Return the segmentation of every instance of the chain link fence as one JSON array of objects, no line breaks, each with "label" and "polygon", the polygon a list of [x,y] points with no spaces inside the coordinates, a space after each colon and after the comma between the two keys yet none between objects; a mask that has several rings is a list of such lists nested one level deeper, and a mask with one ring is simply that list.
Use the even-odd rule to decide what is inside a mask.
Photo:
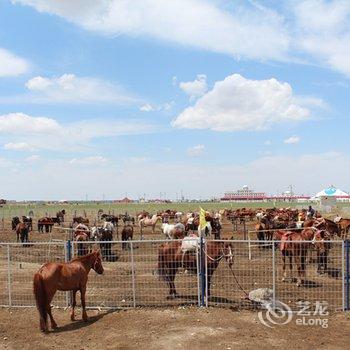
[{"label": "chain link fence", "polygon": [[[256,307],[246,297],[249,292],[261,288],[267,288],[273,291],[273,297],[290,306],[291,310],[296,310],[298,302],[305,301],[312,303],[319,301],[327,301],[330,311],[345,310],[349,308],[349,242],[335,241],[327,241],[327,256],[320,260],[319,251],[313,241],[303,243],[308,245],[306,251],[300,251],[300,242],[288,242],[290,251],[296,252],[292,257],[290,266],[289,255],[285,256],[285,265],[279,242],[273,241],[249,241],[240,240],[202,241],[202,245],[198,245],[194,252],[183,254],[180,241],[160,240],[156,241],[137,241],[83,242],[56,242],[20,244],[16,243],[0,243],[0,306],[13,307],[34,307],[35,303],[32,290],[33,275],[44,262],[64,262],[78,256],[82,251],[100,248],[103,256],[104,274],[99,276],[92,271],[89,275],[86,298],[88,308],[127,308],[141,306],[178,306],[182,305],[221,306],[240,309]],[[159,265],[160,253],[171,244],[175,247],[167,258],[170,264],[163,279],[159,274]],[[57,292],[53,301],[54,306],[67,308],[70,304],[70,292]],[[169,277],[175,275],[174,281],[177,293],[176,299],[169,292]],[[214,257],[208,247],[213,244],[218,246],[219,254]],[[232,248],[233,264],[229,264],[229,251],[224,248],[228,245]],[[302,285],[297,287],[300,269],[302,273]],[[214,260],[219,263],[211,272]],[[300,265],[300,258],[305,262],[304,266]],[[176,256],[177,264],[173,263],[174,256]],[[191,260],[191,269],[186,263]],[[208,298],[208,284],[211,292]],[[208,279],[212,271],[212,279]]]}]

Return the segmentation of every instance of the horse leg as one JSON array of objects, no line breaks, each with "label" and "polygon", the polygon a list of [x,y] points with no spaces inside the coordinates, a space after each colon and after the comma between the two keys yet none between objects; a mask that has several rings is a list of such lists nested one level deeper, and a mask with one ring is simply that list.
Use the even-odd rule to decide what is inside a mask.
[{"label": "horse leg", "polygon": [[52,315],[52,311],[51,306],[49,303],[47,306],[47,312],[50,318],[51,326],[52,329],[56,329],[57,328],[57,324],[54,319]]},{"label": "horse leg", "polygon": [[282,266],[283,270],[283,276],[282,281],[285,282],[287,278],[286,267],[286,252],[283,252],[282,250],[282,256],[283,268]]},{"label": "horse leg", "polygon": [[323,264],[324,272],[327,273],[328,271],[328,250],[325,250],[324,254],[323,255]]},{"label": "horse leg", "polygon": [[77,290],[73,290],[72,293],[72,304],[71,317],[71,321],[75,321],[75,314],[76,300],[76,296]]},{"label": "horse leg", "polygon": [[293,269],[292,260],[292,256],[290,253],[289,258],[289,269],[291,281],[293,282]]},{"label": "horse leg", "polygon": [[82,286],[80,290],[81,297],[82,313],[82,317],[84,322],[86,322],[88,321],[88,317],[86,311],[85,295],[86,291],[86,286]]},{"label": "horse leg", "polygon": [[302,285],[305,281],[306,277],[306,255],[307,251],[306,250],[301,252],[305,254],[303,255],[302,255],[300,259],[301,263],[301,277],[302,275],[301,283]]},{"label": "horse leg", "polygon": [[300,287],[302,283],[302,269],[300,256],[295,255],[294,258],[294,260],[297,266],[298,275],[297,280],[297,286]]},{"label": "horse leg", "polygon": [[321,274],[322,272],[322,254],[318,249],[317,251],[317,274]]},{"label": "horse leg", "polygon": [[168,280],[169,290],[169,297],[171,298],[175,298],[177,295],[175,284],[175,278],[177,271],[178,267],[176,266],[171,266],[169,270]]}]

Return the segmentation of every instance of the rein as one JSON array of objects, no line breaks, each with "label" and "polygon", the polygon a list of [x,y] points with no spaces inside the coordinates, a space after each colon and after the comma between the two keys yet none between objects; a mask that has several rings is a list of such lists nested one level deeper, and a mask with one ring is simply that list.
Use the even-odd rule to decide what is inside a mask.
[{"label": "rein", "polygon": [[[236,283],[240,290],[244,293],[245,297],[245,299],[249,299],[249,295],[248,294],[239,282],[233,270],[232,265],[229,264],[229,268],[232,275]],[[208,255],[205,249],[204,251],[205,255],[212,261],[219,261],[224,257],[228,257],[231,255],[229,254],[225,254],[223,250],[223,248],[221,248],[221,250],[222,254],[217,258],[216,259],[212,258],[209,254]]]}]

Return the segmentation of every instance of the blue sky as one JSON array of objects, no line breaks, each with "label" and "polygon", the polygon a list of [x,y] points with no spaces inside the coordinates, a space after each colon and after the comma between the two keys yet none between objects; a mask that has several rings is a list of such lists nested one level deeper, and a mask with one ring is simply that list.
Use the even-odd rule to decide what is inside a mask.
[{"label": "blue sky", "polygon": [[10,1],[0,0],[0,9],[0,197],[16,199],[83,199],[86,194],[91,198],[119,198],[127,194],[134,198],[145,193],[148,198],[163,196],[174,198],[182,191],[189,197],[204,198],[221,195],[226,190],[237,189],[246,184],[255,189],[273,194],[285,190],[292,183],[298,193],[311,194],[331,184],[349,191],[350,185],[346,171],[350,163],[348,140],[349,121],[350,35],[350,3],[346,1],[309,0],[305,1],[269,1],[181,0],[177,1],[143,0],[128,1],[114,0],[93,1],[23,0]]}]

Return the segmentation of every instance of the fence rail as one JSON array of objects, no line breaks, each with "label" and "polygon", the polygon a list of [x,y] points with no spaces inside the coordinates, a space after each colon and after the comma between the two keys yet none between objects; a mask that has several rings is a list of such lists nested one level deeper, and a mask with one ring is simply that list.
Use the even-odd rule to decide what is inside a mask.
[{"label": "fence rail", "polygon": [[[245,293],[260,288],[270,288],[273,292],[273,298],[289,305],[292,310],[297,310],[297,302],[304,301],[314,303],[321,301],[327,302],[330,310],[348,310],[350,306],[349,284],[350,280],[349,245],[348,241],[327,241],[327,255],[320,255],[321,250],[316,248],[314,242],[302,242],[308,245],[306,251],[302,251],[300,242],[288,242],[295,255],[290,261],[288,253],[284,255],[285,264],[279,247],[280,243],[275,241],[267,242],[239,240],[202,240],[193,256],[195,267],[192,272],[186,271],[181,265],[178,269],[175,280],[178,298],[169,299],[169,289],[167,283],[158,277],[158,262],[159,246],[170,243],[169,239],[156,241],[132,241],[86,242],[86,248],[92,245],[99,245],[103,254],[105,271],[103,276],[90,272],[87,290],[87,306],[91,308],[130,308],[138,306],[165,306],[191,304],[201,306],[227,306],[235,308],[250,308],[255,306],[245,298]],[[13,243],[0,243],[0,306],[9,307],[34,307],[35,303],[32,291],[33,276],[42,264],[48,261],[63,262],[77,256],[80,248],[77,242],[41,242],[25,244]],[[234,258],[232,269],[226,260],[227,254],[222,253],[221,258],[210,279],[211,269],[208,246],[213,242],[223,246],[231,244]],[[58,307],[68,307],[70,303],[70,292],[58,292],[52,302]],[[305,273],[302,286],[297,286],[298,271],[300,260],[305,262]],[[211,292],[208,296],[209,283]]]}]

